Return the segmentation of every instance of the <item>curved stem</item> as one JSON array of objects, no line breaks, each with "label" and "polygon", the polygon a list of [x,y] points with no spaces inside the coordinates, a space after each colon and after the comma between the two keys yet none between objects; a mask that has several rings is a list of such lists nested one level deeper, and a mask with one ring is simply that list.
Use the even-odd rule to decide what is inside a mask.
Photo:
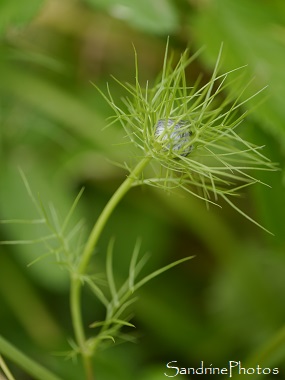
[{"label": "curved stem", "polygon": [[146,157],[141,160],[130,174],[113,195],[109,201],[100,215],[91,232],[85,247],[79,267],[79,272],[80,274],[84,273],[92,255],[95,247],[103,229],[107,221],[117,205],[123,197],[132,186],[135,181],[136,181],[138,176],[149,162],[151,158],[150,157]]},{"label": "curved stem", "polygon": [[85,273],[100,236],[110,216],[118,204],[131,187],[145,167],[150,162],[151,157],[144,157],[120,186],[113,195],[108,202],[96,222],[90,234],[81,257],[77,273],[74,274],[71,279],[71,290],[70,297],[71,311],[73,327],[77,343],[79,345],[83,359],[86,375],[88,380],[93,380],[94,378],[92,372],[90,361],[92,354],[86,344],[86,339],[82,320],[81,305],[81,296],[82,278]]},{"label": "curved stem", "polygon": [[62,379],[47,369],[30,358],[20,351],[0,335],[0,354],[3,354],[7,358],[18,365],[20,367],[27,373],[35,379],[40,380],[62,380]]}]

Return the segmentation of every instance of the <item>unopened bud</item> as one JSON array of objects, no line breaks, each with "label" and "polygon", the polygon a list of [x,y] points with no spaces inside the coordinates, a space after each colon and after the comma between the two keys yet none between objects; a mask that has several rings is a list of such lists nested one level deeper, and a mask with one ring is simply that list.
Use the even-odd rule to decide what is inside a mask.
[{"label": "unopened bud", "polygon": [[190,130],[189,125],[190,124],[183,120],[177,122],[173,119],[160,119],[157,123],[155,130],[155,135],[156,141],[160,143],[163,147],[166,150],[174,152],[179,155],[183,156],[187,156],[193,149],[193,145],[190,144],[192,132]]}]

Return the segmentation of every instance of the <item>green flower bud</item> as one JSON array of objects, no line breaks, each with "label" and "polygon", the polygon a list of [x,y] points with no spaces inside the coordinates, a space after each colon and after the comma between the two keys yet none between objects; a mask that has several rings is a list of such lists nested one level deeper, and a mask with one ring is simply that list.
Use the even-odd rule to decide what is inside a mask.
[{"label": "green flower bud", "polygon": [[154,133],[156,141],[161,144],[156,144],[157,146],[161,145],[164,150],[170,151],[181,156],[186,156],[192,151],[193,147],[191,144],[191,137],[192,133],[190,130],[189,124],[185,120],[181,120],[177,122],[173,119],[160,119],[157,123],[155,129],[155,133]]}]

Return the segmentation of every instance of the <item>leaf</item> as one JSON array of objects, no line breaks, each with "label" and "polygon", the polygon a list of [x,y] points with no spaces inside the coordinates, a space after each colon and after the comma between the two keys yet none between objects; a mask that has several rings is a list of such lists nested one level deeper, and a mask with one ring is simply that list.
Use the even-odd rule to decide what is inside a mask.
[{"label": "leaf", "polygon": [[29,22],[35,15],[37,13],[44,2],[43,0],[30,0],[26,1],[10,0],[1,0],[0,5],[0,35],[4,33],[7,28],[11,26],[15,29],[15,26],[22,26]]},{"label": "leaf", "polygon": [[279,16],[285,13],[285,2],[276,1],[268,3],[243,0],[237,1],[233,0],[219,0],[209,2],[202,12],[197,12],[195,16],[190,19],[197,45],[206,45],[205,56],[208,64],[215,61],[216,53],[222,41],[224,42],[223,69],[229,69],[238,65],[248,64],[248,78],[255,77],[255,83],[258,89],[269,84],[268,91],[269,95],[265,103],[254,112],[254,116],[267,131],[280,138],[280,143],[285,147],[285,129],[284,125],[285,111],[284,105],[285,87],[280,84],[285,82],[284,60],[285,28],[285,18]]},{"label": "leaf", "polygon": [[94,294],[101,302],[107,309],[109,302],[102,291],[92,279],[87,276],[85,278],[85,282],[89,285],[91,290]]},{"label": "leaf", "polygon": [[97,328],[95,327],[105,326],[107,324],[115,324],[125,326],[131,327],[135,328],[136,327],[132,324],[126,321],[118,319],[110,319],[112,320],[105,321],[95,322],[90,325],[91,328]]},{"label": "leaf", "polygon": [[102,335],[104,334],[98,336],[100,337],[96,338],[99,340],[103,340],[101,341],[106,340],[112,340],[114,344],[115,342],[115,340],[113,336],[109,335]]},{"label": "leaf", "polygon": [[127,0],[123,0],[119,3],[115,0],[87,0],[91,5],[107,12],[112,16],[116,18],[125,20],[128,23],[136,28],[146,31],[149,33],[159,34],[163,34],[172,32],[179,27],[179,23],[178,16],[175,8],[169,0],[155,0],[157,1],[149,0],[139,1]]},{"label": "leaf", "polygon": [[4,92],[4,96],[12,96],[28,105],[48,118],[62,124],[80,140],[85,141],[107,154],[111,159],[116,159],[122,155],[113,145],[121,140],[122,135],[118,129],[112,128],[107,129],[102,132],[100,126],[104,125],[104,121],[97,111],[92,109],[81,100],[60,87],[45,79],[35,74],[31,75],[23,70],[6,65],[2,65],[0,60],[0,74],[1,78],[0,89]]},{"label": "leaf", "polygon": [[[285,56],[285,1],[274,0],[269,3],[244,0],[237,1],[233,0],[219,0],[209,2],[202,12],[197,12],[190,20],[198,47],[202,44],[207,46],[204,53],[203,57],[207,65],[214,63],[217,51],[222,40],[224,42],[223,69],[228,69],[237,65],[248,64],[247,76],[254,79],[253,85],[260,88],[268,84],[266,100],[250,114],[257,124],[250,126],[248,122],[244,129],[246,134],[250,134],[250,139],[261,145],[265,145],[269,157],[276,162],[284,163],[285,135],[285,109],[284,105],[285,93],[285,88],[283,84],[285,80],[284,62]],[[284,242],[284,217],[283,212],[285,204],[284,195],[284,167],[283,176],[279,173],[260,173],[260,179],[271,185],[273,189],[267,189],[257,185],[253,189],[253,199],[256,204],[257,211],[269,230],[274,233],[277,239]],[[233,85],[231,90],[235,91]]]},{"label": "leaf", "polygon": [[193,258],[194,258],[194,256],[190,256],[176,261],[161,268],[153,272],[145,277],[137,283],[136,283],[134,287],[134,291],[135,291],[141,287],[154,278],[158,276],[164,272],[180,264]]},{"label": "leaf", "polygon": [[106,264],[106,273],[110,291],[112,296],[113,301],[116,307],[119,304],[118,295],[116,288],[114,277],[113,268],[113,251],[114,243],[114,239],[115,238],[111,239],[109,244],[108,246]]}]

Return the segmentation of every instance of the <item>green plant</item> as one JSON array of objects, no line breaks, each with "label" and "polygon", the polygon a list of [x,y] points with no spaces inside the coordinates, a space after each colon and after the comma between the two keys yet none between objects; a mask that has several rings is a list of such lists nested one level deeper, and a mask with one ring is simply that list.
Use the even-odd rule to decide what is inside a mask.
[{"label": "green plant", "polygon": [[[152,87],[147,84],[144,89],[139,82],[138,63],[136,53],[136,76],[135,85],[125,84],[117,81],[126,91],[128,96],[124,100],[122,106],[116,105],[108,86],[107,95],[98,89],[116,113],[111,123],[121,123],[135,152],[132,158],[122,166],[129,172],[128,176],[115,192],[103,210],[86,240],[82,221],[71,227],[71,218],[83,191],[79,193],[64,220],[60,222],[55,207],[51,205],[47,207],[33,195],[27,180],[22,172],[22,177],[29,195],[38,211],[40,219],[29,222],[43,224],[48,232],[41,240],[47,248],[47,255],[54,255],[60,265],[67,269],[70,276],[70,307],[75,339],[71,356],[80,355],[83,361],[87,380],[95,379],[92,364],[92,357],[103,342],[126,337],[121,332],[122,326],[133,327],[127,310],[134,300],[135,291],[156,276],[171,268],[193,257],[186,257],[162,268],[141,279],[139,275],[146,261],[146,255],[139,259],[139,243],[134,247],[127,280],[117,288],[112,264],[115,239],[111,239],[107,252],[106,265],[107,292],[103,291],[94,273],[89,274],[89,264],[104,228],[115,208],[132,187],[145,185],[157,187],[175,194],[175,190],[181,188],[188,193],[205,201],[207,206],[211,204],[218,205],[220,197],[248,219],[260,227],[266,229],[241,210],[229,198],[239,195],[241,189],[259,182],[251,173],[252,169],[263,170],[276,170],[276,166],[260,153],[261,148],[242,139],[236,130],[248,113],[242,110],[243,105],[258,94],[251,95],[245,100],[240,100],[247,88],[243,89],[239,98],[234,98],[227,90],[241,79],[235,75],[241,69],[236,69],[224,74],[218,74],[222,50],[220,50],[215,68],[209,81],[205,84],[200,84],[200,78],[192,87],[187,84],[185,70],[199,54],[189,57],[189,50],[185,51],[175,65],[173,56],[169,56],[167,45],[162,72]],[[96,334],[87,336],[83,321],[81,296],[83,284],[87,284],[106,309],[106,320],[92,323],[90,327],[100,329]],[[40,380],[57,379],[53,375],[43,371],[36,365],[24,366],[25,358],[0,339],[0,352],[11,358],[11,352],[16,353],[12,359]],[[30,244],[38,242],[34,240],[2,242],[8,244]]]},{"label": "green plant", "polygon": [[[244,216],[260,227],[266,229],[236,207],[229,196],[238,196],[242,188],[260,182],[250,174],[250,170],[276,170],[276,166],[261,153],[263,146],[257,146],[243,139],[237,134],[236,129],[243,121],[250,111],[242,109],[243,105],[260,93],[263,89],[242,101],[239,100],[247,90],[248,85],[240,91],[240,95],[237,99],[229,93],[231,86],[237,86],[241,79],[240,76],[230,77],[244,68],[242,67],[223,74],[219,74],[219,68],[222,51],[221,47],[211,79],[206,84],[199,86],[200,77],[192,87],[188,87],[185,74],[185,70],[200,52],[190,57],[187,49],[173,69],[173,57],[168,57],[168,48],[166,51],[162,73],[154,86],[150,89],[148,82],[143,89],[139,82],[138,63],[136,58],[136,82],[134,86],[117,81],[126,91],[128,95],[124,100],[126,110],[116,104],[108,88],[108,96],[102,94],[113,109],[117,115],[112,122],[120,122],[125,130],[130,142],[141,150],[142,154],[137,156],[138,163],[138,169],[125,164],[124,168],[130,172],[130,178],[134,185],[144,184],[165,189],[181,188],[196,197],[203,199],[208,204],[218,205],[218,197],[222,198]],[[152,169],[153,177],[148,173],[144,174],[142,169],[149,163]],[[164,122],[164,133],[156,133]]]}]

